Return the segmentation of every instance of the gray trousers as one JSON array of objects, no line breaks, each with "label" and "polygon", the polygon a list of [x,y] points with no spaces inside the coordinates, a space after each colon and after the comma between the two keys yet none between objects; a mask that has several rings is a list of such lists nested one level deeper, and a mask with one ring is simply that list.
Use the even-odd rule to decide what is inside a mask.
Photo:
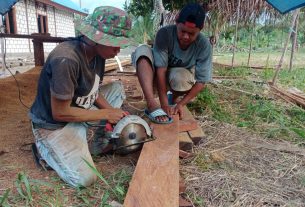
[{"label": "gray trousers", "polygon": [[[85,160],[91,165],[95,167],[88,147],[87,138],[88,128],[87,124],[79,122],[69,123],[64,127],[56,130],[51,130],[40,128],[32,128],[33,133],[35,138],[35,142],[39,152],[40,152],[41,156],[47,163],[50,166],[56,171],[60,178],[73,187],[88,186],[92,184],[96,181],[97,177],[89,167]],[[100,87],[100,94],[104,96],[107,101],[115,108],[120,108],[125,98],[124,88],[121,82],[114,82]]]}]

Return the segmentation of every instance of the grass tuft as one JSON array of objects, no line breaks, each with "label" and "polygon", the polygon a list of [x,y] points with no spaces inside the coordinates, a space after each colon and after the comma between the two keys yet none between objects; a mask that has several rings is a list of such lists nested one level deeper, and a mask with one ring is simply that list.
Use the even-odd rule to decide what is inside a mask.
[{"label": "grass tuft", "polygon": [[8,203],[8,198],[10,190],[11,189],[7,189],[1,197],[0,195],[0,206],[4,207],[8,207],[9,206]]}]

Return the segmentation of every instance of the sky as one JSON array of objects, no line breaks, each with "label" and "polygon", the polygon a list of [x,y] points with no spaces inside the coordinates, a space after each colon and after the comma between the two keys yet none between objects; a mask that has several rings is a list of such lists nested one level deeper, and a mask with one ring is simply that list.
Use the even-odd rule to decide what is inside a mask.
[{"label": "sky", "polygon": [[123,9],[123,6],[125,2],[125,0],[70,0],[72,1],[78,5],[80,5],[80,1],[81,3],[81,8],[85,8],[89,10],[89,13],[92,13],[94,9],[95,8],[99,6],[112,6],[117,7]]}]

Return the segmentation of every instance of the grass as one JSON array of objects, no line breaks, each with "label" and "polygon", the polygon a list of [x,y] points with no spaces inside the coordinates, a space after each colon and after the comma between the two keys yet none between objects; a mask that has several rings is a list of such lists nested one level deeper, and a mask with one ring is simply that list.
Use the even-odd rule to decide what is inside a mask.
[{"label": "grass", "polygon": [[7,201],[9,193],[10,193],[10,189],[7,189],[1,197],[0,195],[0,206],[6,207],[9,206]]},{"label": "grass", "polygon": [[[13,206],[52,206],[56,207],[67,206],[89,206],[87,207],[96,206],[108,207],[110,202],[114,200],[120,203],[123,203],[127,190],[128,184],[131,179],[131,174],[124,169],[119,170],[107,176],[103,176],[96,168],[90,165],[90,167],[99,179],[94,185],[87,188],[80,187],[75,189],[70,188],[56,177],[50,182],[45,182],[40,180],[30,179],[28,177],[24,172],[19,173],[15,182],[15,187],[13,190],[7,189],[0,197],[0,206],[6,207]],[[11,192],[16,189],[16,193]]]},{"label": "grass", "polygon": [[[281,70],[278,77],[277,82],[286,88],[295,87],[302,91],[305,91],[305,67],[301,68],[294,68],[292,72],[288,72],[290,71],[286,69]],[[275,72],[271,69],[265,69],[261,76],[262,79],[266,81],[271,80],[272,80],[274,73]]]},{"label": "grass", "polygon": [[[257,73],[260,78],[265,81],[271,81],[274,75],[274,70],[272,69],[278,64],[281,56],[281,51],[273,51],[269,53],[261,52],[256,52],[252,54],[250,64],[252,66],[258,66],[267,67],[261,72],[260,70],[252,71],[246,67],[237,67],[230,70],[214,70],[214,75],[231,76],[240,76],[244,77],[249,75],[252,73]],[[305,67],[304,62],[305,50],[301,50],[295,54],[292,71],[290,73],[288,69],[289,67],[290,55],[286,54],[277,82],[286,87],[295,87],[305,92]],[[231,65],[232,57],[232,53],[223,53],[219,54],[215,54],[213,61],[219,63],[224,64]],[[243,66],[247,66],[248,53],[237,52],[235,57],[235,61],[237,65]]]},{"label": "grass", "polygon": [[[251,53],[250,66],[273,67],[279,63],[280,58],[282,54],[282,50],[277,50],[279,51],[261,52],[255,52]],[[232,53],[219,53],[219,54],[215,52],[214,54],[213,61],[219,63],[224,64],[231,65],[232,61]],[[293,64],[293,68],[304,68],[304,62],[305,50],[299,50],[299,52],[295,53],[294,58]],[[234,59],[235,64],[242,66],[247,66],[248,58],[248,53],[246,52],[236,52],[235,55],[235,61]],[[285,55],[283,64],[283,68],[287,68],[289,67],[290,55],[290,51],[287,51],[286,55]]]},{"label": "grass", "polygon": [[[194,110],[199,114],[208,114],[213,118],[220,121],[234,124],[239,127],[243,127],[256,132],[268,138],[276,138],[288,140],[299,143],[305,141],[305,111],[297,106],[293,106],[273,100],[268,100],[268,94],[267,85],[263,84],[273,76],[273,72],[253,70],[241,67],[230,69],[216,69],[215,74],[225,76],[239,76],[243,78],[236,80],[225,80],[218,84],[209,85],[206,89],[199,94],[194,102],[188,105],[190,109]],[[285,86],[295,87],[304,90],[305,85],[304,81],[305,73],[305,69],[295,69],[294,73],[288,73],[287,70],[281,70],[278,82],[285,84]],[[262,81],[252,81],[253,78]],[[245,93],[239,91],[245,91]]]}]

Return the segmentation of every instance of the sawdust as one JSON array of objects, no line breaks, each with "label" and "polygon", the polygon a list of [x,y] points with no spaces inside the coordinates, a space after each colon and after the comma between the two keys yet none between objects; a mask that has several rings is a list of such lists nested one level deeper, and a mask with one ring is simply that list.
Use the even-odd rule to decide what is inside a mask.
[{"label": "sawdust", "polygon": [[[41,67],[36,67],[24,73],[16,75],[16,76],[21,94],[19,101],[18,88],[15,79],[11,77],[0,79],[0,152],[0,196],[8,188],[14,189],[14,182],[16,179],[19,172],[24,172],[31,178],[49,182],[52,182],[52,177],[56,177],[55,171],[50,171],[46,172],[37,168],[32,157],[29,144],[34,142],[30,124],[30,121],[27,115],[29,108],[33,102],[36,94],[36,89]],[[138,154],[135,154],[123,157],[117,156],[104,157],[95,159],[97,169],[103,172],[110,173],[125,166],[134,167],[138,156]],[[115,76],[110,73],[104,78],[104,82],[106,83],[111,81],[120,80],[124,83],[126,93],[130,101],[137,101],[133,98],[142,99],[140,90],[138,86],[137,78],[134,76]]]}]

